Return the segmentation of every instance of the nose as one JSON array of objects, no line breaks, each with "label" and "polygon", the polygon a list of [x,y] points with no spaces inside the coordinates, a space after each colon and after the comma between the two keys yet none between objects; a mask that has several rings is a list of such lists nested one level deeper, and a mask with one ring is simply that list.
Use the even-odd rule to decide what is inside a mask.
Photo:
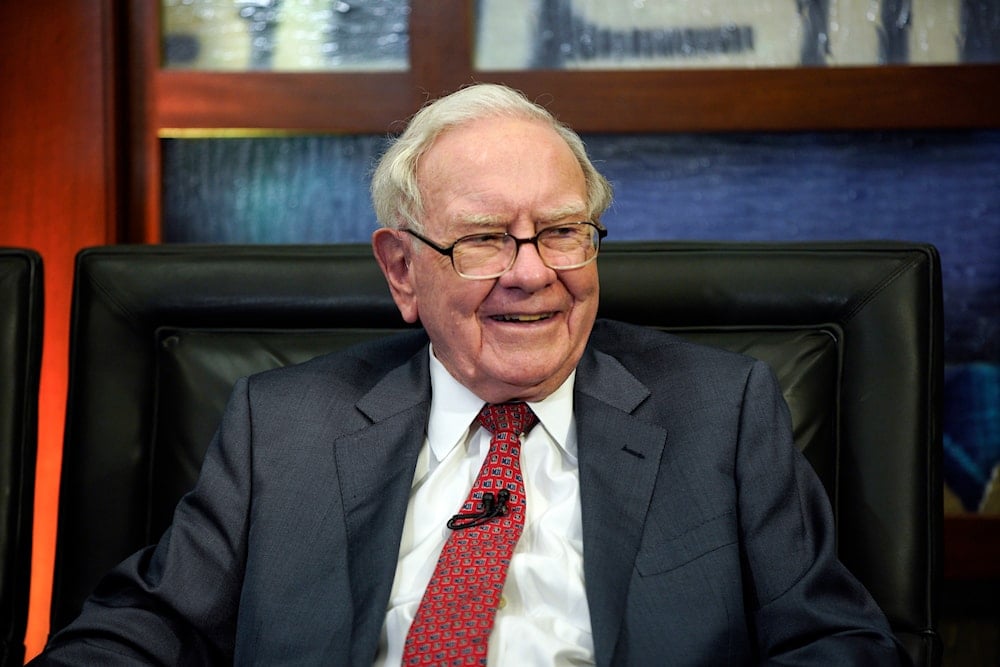
[{"label": "nose", "polygon": [[521,241],[518,245],[514,263],[508,271],[499,277],[500,284],[505,287],[518,288],[529,292],[533,292],[543,288],[556,279],[556,271],[546,266],[542,260],[534,243]]}]

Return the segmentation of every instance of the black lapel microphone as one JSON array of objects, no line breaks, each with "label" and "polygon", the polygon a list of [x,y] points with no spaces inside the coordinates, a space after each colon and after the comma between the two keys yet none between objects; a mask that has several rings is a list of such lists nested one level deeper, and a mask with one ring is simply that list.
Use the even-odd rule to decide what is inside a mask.
[{"label": "black lapel microphone", "polygon": [[507,504],[510,493],[506,490],[500,490],[496,496],[491,492],[484,492],[482,500],[482,510],[479,512],[453,515],[447,522],[447,528],[454,530],[465,529],[485,524],[492,518],[505,515],[507,511]]}]

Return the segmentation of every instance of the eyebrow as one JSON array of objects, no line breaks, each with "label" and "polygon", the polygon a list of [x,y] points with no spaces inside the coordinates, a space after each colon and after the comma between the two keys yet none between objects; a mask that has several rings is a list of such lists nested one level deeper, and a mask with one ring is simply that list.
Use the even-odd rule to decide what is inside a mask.
[{"label": "eyebrow", "polygon": [[550,210],[539,217],[537,221],[542,222],[556,221],[571,217],[578,217],[582,218],[586,217],[587,212],[586,205],[582,203],[566,204],[561,207]]},{"label": "eyebrow", "polygon": [[499,214],[473,213],[460,214],[456,217],[456,221],[463,224],[476,225],[502,225],[507,223],[507,217]]},{"label": "eyebrow", "polygon": [[[553,208],[534,218],[536,223],[543,223],[560,220],[571,217],[578,217],[582,218],[586,216],[586,206],[582,204],[569,204],[561,207]],[[481,213],[466,213],[457,215],[456,222],[472,225],[505,225],[509,223],[509,218],[504,214]]]}]

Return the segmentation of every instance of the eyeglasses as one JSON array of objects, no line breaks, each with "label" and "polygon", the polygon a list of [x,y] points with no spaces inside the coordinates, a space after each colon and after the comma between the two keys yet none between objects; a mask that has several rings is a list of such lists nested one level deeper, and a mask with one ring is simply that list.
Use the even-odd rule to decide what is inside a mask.
[{"label": "eyeglasses", "polygon": [[421,241],[440,254],[450,257],[454,269],[461,277],[474,280],[492,279],[502,275],[511,269],[515,262],[520,247],[524,244],[534,245],[543,263],[549,268],[559,271],[580,268],[590,263],[597,257],[602,239],[607,236],[607,229],[598,223],[582,221],[545,228],[531,238],[521,239],[506,233],[484,233],[462,236],[447,247],[442,247],[411,229],[403,230]]}]

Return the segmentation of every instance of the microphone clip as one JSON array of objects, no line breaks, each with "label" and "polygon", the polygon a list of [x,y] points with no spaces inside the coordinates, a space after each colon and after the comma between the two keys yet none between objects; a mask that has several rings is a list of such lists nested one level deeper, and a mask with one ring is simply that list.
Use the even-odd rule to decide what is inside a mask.
[{"label": "microphone clip", "polygon": [[466,529],[485,524],[493,518],[506,515],[507,511],[507,504],[510,495],[507,490],[500,490],[496,496],[491,492],[484,492],[482,500],[482,510],[474,513],[461,514],[455,514],[448,520],[447,525],[448,529],[457,530]]}]

